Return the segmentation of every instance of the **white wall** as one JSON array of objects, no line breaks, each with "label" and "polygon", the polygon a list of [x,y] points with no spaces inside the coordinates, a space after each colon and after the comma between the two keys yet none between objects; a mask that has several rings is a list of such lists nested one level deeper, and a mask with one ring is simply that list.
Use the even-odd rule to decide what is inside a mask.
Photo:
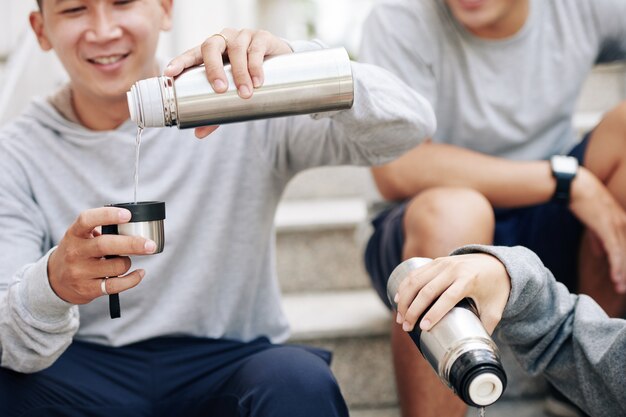
[{"label": "white wall", "polygon": [[18,41],[19,37],[27,27],[27,20],[28,12],[36,8],[36,0],[0,0],[0,57],[5,57],[11,52]]}]

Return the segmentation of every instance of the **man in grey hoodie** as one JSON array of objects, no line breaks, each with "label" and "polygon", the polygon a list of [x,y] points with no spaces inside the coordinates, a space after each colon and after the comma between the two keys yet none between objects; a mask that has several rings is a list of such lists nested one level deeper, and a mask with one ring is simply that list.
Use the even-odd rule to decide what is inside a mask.
[{"label": "man in grey hoodie", "polygon": [[[0,132],[0,416],[64,415],[117,416],[161,415],[346,416],[346,405],[330,371],[326,352],[280,345],[288,336],[288,325],[281,307],[274,258],[274,213],[288,180],[304,169],[324,165],[384,163],[401,154],[435,131],[433,111],[424,99],[388,72],[370,65],[353,64],[355,98],[353,109],[325,115],[291,117],[222,126],[206,141],[192,141],[193,132],[174,129],[145,130],[142,143],[139,199],[167,201],[166,246],[162,254],[140,257],[155,252],[155,242],[137,237],[101,235],[101,225],[126,223],[131,215],[126,210],[102,206],[131,199],[133,183],[136,125],[129,120],[125,93],[136,80],[160,75],[155,52],[160,31],[170,28],[173,0],[42,0],[29,19],[43,50],[54,50],[70,76],[70,83],[51,98],[35,101],[20,117]],[[218,93],[227,88],[221,57],[228,55],[240,97],[247,98],[264,82],[261,67],[263,57],[322,47],[316,42],[286,42],[264,31],[226,29],[171,62],[164,73],[173,77],[189,66],[205,63],[208,79]],[[123,316],[115,321],[108,318],[106,295],[123,292]],[[197,129],[197,136],[204,136],[216,128]]]},{"label": "man in grey hoodie", "polygon": [[[616,417],[626,415],[626,320],[609,318],[594,300],[587,296],[570,294],[565,285],[556,281],[552,274],[532,251],[522,247],[502,247],[473,245],[458,249],[449,257],[439,258],[412,272],[400,285],[397,298],[399,316],[407,325],[408,332],[418,325],[423,330],[429,330],[453,307],[462,299],[468,297],[475,301],[481,320],[489,332],[495,331],[501,341],[509,345],[523,368],[533,375],[542,374],[558,389],[585,412],[594,417]],[[428,309],[418,324],[417,319]]]}]

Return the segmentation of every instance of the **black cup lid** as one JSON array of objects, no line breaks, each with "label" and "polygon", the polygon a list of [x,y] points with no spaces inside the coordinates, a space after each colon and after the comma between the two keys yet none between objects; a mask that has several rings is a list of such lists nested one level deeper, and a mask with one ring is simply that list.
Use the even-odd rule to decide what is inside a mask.
[{"label": "black cup lid", "polygon": [[144,222],[149,221],[162,220],[166,218],[165,206],[165,202],[153,201],[135,202],[111,204],[109,206],[127,209],[131,212],[131,218],[130,222]]}]

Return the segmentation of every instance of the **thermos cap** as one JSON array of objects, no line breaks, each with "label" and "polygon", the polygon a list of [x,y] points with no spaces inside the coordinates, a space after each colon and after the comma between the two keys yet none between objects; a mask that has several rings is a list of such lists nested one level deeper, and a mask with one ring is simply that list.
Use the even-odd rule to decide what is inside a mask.
[{"label": "thermos cap", "polygon": [[130,222],[134,223],[139,222],[145,222],[165,219],[165,203],[157,201],[146,201],[134,203],[135,202],[112,204],[109,206],[123,208],[129,210],[131,213],[131,218]]},{"label": "thermos cap", "polygon": [[166,122],[165,111],[161,92],[160,81],[161,77],[155,77],[136,82],[127,93],[127,99],[131,120],[141,127],[162,127],[166,126]]},{"label": "thermos cap", "polygon": [[502,394],[504,388],[501,379],[492,373],[483,373],[476,376],[469,385],[468,393],[471,400],[476,404],[480,406],[487,406],[492,404],[498,400]]}]

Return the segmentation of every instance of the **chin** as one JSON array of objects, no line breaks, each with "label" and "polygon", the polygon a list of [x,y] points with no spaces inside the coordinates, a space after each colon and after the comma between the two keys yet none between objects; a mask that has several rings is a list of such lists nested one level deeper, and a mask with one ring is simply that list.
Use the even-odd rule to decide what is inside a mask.
[{"label": "chin", "polygon": [[124,77],[124,79],[119,79],[122,77],[112,80],[108,80],[104,82],[93,82],[94,90],[99,96],[108,97],[115,97],[124,95],[128,92],[135,81],[135,77]]},{"label": "chin", "polygon": [[92,95],[99,98],[99,99],[111,101],[122,100],[126,100],[126,94],[129,89],[130,91],[130,85],[126,86],[119,85],[117,86],[102,86],[92,89]]},{"label": "chin", "polygon": [[484,12],[482,13],[463,13],[458,16],[458,20],[462,25],[471,30],[476,30],[478,31],[486,27],[489,27],[493,22],[493,20],[489,14]]}]

